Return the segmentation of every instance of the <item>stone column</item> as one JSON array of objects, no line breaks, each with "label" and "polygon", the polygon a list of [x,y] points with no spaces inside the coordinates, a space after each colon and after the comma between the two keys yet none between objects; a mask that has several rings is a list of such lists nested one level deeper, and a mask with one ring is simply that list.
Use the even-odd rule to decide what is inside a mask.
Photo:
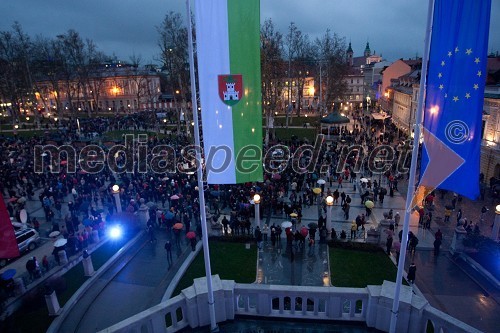
[{"label": "stone column", "polygon": [[450,249],[450,253],[454,255],[462,253],[464,249],[463,241],[467,234],[467,233],[462,224],[459,224],[455,229],[453,238],[452,243]]},{"label": "stone column", "polygon": [[83,260],[82,260],[84,271],[84,275],[88,277],[92,276],[95,272],[91,258],[87,251],[85,251],[87,250],[83,251]]}]

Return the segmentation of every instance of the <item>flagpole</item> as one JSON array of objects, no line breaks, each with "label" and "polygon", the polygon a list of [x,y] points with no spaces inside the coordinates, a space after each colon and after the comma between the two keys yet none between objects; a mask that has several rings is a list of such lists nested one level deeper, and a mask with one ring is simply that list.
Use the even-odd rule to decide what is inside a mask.
[{"label": "flagpole", "polygon": [[415,117],[413,145],[408,187],[402,237],[402,242],[400,245],[400,255],[398,265],[393,304],[391,312],[391,317],[389,333],[395,333],[397,323],[399,308],[399,304],[403,273],[406,256],[406,251],[408,239],[409,224],[411,215],[413,197],[415,193],[415,187],[416,171],[418,156],[420,136],[424,112],[424,101],[426,89],[426,80],[431,38],[434,0],[429,0],[426,31],[424,42],[424,53],[423,53],[418,102],[417,108],[417,112]]},{"label": "flagpole", "polygon": [[186,0],[188,27],[188,48],[190,68],[191,91],[195,142],[196,151],[198,188],[202,234],[202,240],[204,256],[204,260],[206,275],[208,303],[211,332],[218,332],[218,327],[216,321],[214,300],[211,271],[206,216],[204,192],[203,187],[203,174],[201,158],[201,147],[199,126],[196,87],[194,67],[194,59],[192,33],[191,13],[190,4],[190,0]]}]

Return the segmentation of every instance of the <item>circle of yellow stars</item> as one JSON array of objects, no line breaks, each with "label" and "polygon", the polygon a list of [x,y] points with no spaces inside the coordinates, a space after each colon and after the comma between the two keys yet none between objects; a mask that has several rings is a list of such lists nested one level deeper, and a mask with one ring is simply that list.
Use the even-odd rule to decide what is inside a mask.
[{"label": "circle of yellow stars", "polygon": [[[461,50],[457,46],[454,50],[454,52],[452,51],[448,51],[447,54],[448,58],[450,58],[454,55],[452,54],[457,53]],[[465,52],[467,56],[472,56],[473,52],[472,48],[467,48]],[[475,82],[471,88],[477,91],[479,88],[479,84]],[[474,57],[474,61],[478,66],[481,61],[479,57]],[[467,99],[471,98],[471,94],[470,92],[466,92],[464,97],[463,98]],[[478,70],[476,74],[476,75],[480,79],[483,74],[481,70]],[[454,102],[458,102],[460,100],[460,96],[453,96],[453,100]],[[442,68],[446,65],[446,61],[442,59],[441,64]],[[445,88],[443,84],[439,84],[439,88],[441,91]],[[444,76],[443,75],[440,71],[438,74],[438,78],[440,79]],[[447,98],[449,94],[445,93],[444,97]]]}]

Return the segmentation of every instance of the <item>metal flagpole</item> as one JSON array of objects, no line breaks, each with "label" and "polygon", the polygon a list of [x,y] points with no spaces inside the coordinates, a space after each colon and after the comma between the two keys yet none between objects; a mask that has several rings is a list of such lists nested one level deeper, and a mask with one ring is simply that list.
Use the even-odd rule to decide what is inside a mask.
[{"label": "metal flagpole", "polygon": [[399,257],[395,291],[391,315],[391,319],[389,333],[396,333],[396,328],[399,309],[399,303],[403,273],[406,256],[406,250],[408,239],[409,224],[411,215],[411,206],[415,192],[415,183],[420,135],[424,112],[424,101],[426,89],[426,80],[429,54],[432,28],[432,20],[433,16],[434,0],[429,0],[428,9],[428,13],[426,31],[424,43],[424,52],[422,60],[422,64],[419,96],[414,127],[414,137],[408,187],[402,237],[402,243],[400,246],[400,257]]},{"label": "metal flagpole", "polygon": [[201,159],[201,149],[197,101],[196,86],[194,68],[194,63],[193,46],[191,17],[190,0],[186,0],[188,27],[188,48],[189,54],[190,72],[192,103],[194,126],[194,131],[196,151],[198,188],[202,234],[202,238],[207,285],[208,303],[211,327],[211,332],[218,332],[218,327],[216,321],[214,299],[212,283],[208,238],[204,193],[203,188],[203,173]]}]

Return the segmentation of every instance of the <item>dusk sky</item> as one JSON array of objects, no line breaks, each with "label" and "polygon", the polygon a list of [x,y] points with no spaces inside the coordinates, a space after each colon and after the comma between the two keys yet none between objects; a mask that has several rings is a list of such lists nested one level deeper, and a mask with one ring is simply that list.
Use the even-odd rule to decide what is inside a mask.
[{"label": "dusk sky", "polygon": [[[54,37],[65,32],[69,29],[74,29],[84,38],[92,39],[97,45],[99,49],[109,55],[114,55],[127,62],[132,54],[141,55],[143,64],[157,61],[159,50],[157,45],[158,35],[155,27],[160,25],[167,12],[172,11],[180,13],[186,18],[186,6],[184,0],[78,0],[1,0],[0,5],[0,31],[10,30],[13,23],[18,20],[26,33],[33,37],[40,34],[46,37]],[[284,33],[292,20],[304,34],[308,34],[312,40],[323,35],[328,29],[346,38],[347,43],[351,40],[355,56],[361,55],[368,40],[372,49],[389,61],[422,55],[428,1],[418,0],[281,0],[261,0],[261,23],[267,18],[271,18],[280,32]],[[488,52],[500,51],[500,0],[492,0],[489,46]]]}]

